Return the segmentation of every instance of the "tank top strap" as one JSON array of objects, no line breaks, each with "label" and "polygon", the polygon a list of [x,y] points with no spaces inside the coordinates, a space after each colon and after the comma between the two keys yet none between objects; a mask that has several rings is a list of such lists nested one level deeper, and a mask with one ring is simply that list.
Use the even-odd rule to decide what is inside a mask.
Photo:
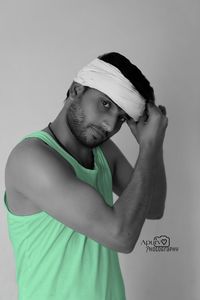
[{"label": "tank top strap", "polygon": [[94,173],[96,173],[98,169],[98,166],[96,162],[96,150],[97,149],[93,148],[94,162],[94,169],[90,169],[86,168],[82,165],[68,152],[61,147],[55,140],[51,135],[46,132],[41,130],[42,131],[35,131],[28,134],[24,136],[22,140],[26,139],[27,138],[35,137],[41,139],[56,151],[65,159],[74,167],[77,169],[81,169],[85,172]]}]

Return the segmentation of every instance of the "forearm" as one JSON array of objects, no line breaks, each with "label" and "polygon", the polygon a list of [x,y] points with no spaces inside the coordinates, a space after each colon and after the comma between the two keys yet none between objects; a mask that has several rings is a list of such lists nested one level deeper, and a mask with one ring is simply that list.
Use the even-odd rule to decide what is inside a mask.
[{"label": "forearm", "polygon": [[150,205],[150,201],[152,193],[152,187],[155,186],[157,178],[154,176],[156,171],[160,163],[160,160],[157,156],[157,151],[156,153],[147,148],[142,148],[144,149],[140,149],[134,172],[133,173],[130,181],[126,188],[120,196],[115,203],[113,207],[119,222],[120,231],[120,235],[123,239],[128,248],[133,249],[137,241],[143,225],[145,221]]},{"label": "forearm", "polygon": [[167,193],[167,185],[166,176],[163,157],[163,149],[161,149],[156,156],[156,160],[157,160],[156,166],[153,170],[154,174],[153,175],[155,182],[152,186],[149,202],[149,209],[148,209],[146,218],[149,219],[157,219],[162,217],[164,212],[166,195]]}]

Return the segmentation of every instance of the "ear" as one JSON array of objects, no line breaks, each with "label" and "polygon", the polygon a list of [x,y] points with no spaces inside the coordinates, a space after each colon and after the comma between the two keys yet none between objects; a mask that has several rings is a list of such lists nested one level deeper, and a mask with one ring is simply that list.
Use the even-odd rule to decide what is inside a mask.
[{"label": "ear", "polygon": [[80,96],[84,91],[85,90],[85,86],[81,85],[81,84],[74,81],[73,82],[70,87],[69,90],[69,98],[72,99],[73,99]]}]

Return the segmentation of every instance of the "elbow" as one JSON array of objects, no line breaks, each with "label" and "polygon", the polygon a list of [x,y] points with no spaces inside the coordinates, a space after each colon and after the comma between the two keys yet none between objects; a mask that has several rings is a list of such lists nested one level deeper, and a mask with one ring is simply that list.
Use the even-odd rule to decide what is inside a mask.
[{"label": "elbow", "polygon": [[135,240],[133,242],[129,236],[129,238],[125,237],[122,239],[123,236],[121,234],[121,238],[118,238],[118,241],[122,240],[121,241],[119,246],[118,244],[118,252],[125,253],[123,254],[128,254],[132,252],[134,248],[137,241],[137,239],[133,239]]},{"label": "elbow", "polygon": [[124,254],[126,254],[131,253],[134,247],[133,248],[131,244],[130,246],[130,239],[129,242],[124,238],[122,234],[120,235],[118,235],[115,239],[115,246],[114,244],[112,248],[116,251]]},{"label": "elbow", "polygon": [[133,250],[132,246],[131,249],[129,246],[123,245],[119,247],[118,246],[117,252],[125,254],[128,254],[132,252]]},{"label": "elbow", "polygon": [[147,214],[146,219],[154,220],[158,220],[163,218],[164,214],[165,207],[162,207],[162,210],[161,208],[159,209],[150,209]]},{"label": "elbow", "polygon": [[131,246],[129,242],[128,246],[127,244],[125,248],[124,246],[123,253],[125,254],[129,254],[134,250],[136,242],[132,243]]},{"label": "elbow", "polygon": [[159,220],[163,218],[164,214],[163,212],[162,214],[156,215],[147,215],[146,219],[153,220]]},{"label": "elbow", "polygon": [[134,247],[130,248],[126,248],[126,251],[124,251],[125,254],[129,254],[133,251]]},{"label": "elbow", "polygon": [[164,212],[163,212],[155,217],[157,218],[155,219],[162,219],[164,215]]}]

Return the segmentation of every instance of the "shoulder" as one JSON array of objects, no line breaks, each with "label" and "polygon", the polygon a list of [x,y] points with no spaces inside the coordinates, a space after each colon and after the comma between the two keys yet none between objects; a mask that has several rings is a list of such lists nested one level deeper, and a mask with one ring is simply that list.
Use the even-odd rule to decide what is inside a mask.
[{"label": "shoulder", "polygon": [[[16,189],[20,188],[20,183],[24,183],[20,180],[20,176],[23,177],[29,173],[37,172],[39,165],[40,167],[40,171],[43,166],[46,170],[50,165],[61,167],[68,166],[68,169],[74,172],[72,166],[65,160],[63,163],[63,158],[53,149],[44,142],[35,137],[31,137],[23,140],[16,145],[12,150],[9,155],[6,163],[5,172],[5,182],[6,186],[15,187]],[[38,176],[42,176],[40,173]],[[59,169],[56,167],[55,170]]]},{"label": "shoulder", "polygon": [[6,169],[8,169],[12,168],[12,171],[20,165],[18,164],[24,164],[28,155],[30,158],[32,154],[36,155],[42,152],[43,151],[45,151],[45,143],[44,143],[40,140],[34,137],[30,137],[32,138],[25,139],[19,142],[11,151],[9,155],[7,160]]},{"label": "shoulder", "polygon": [[7,166],[8,165],[12,163],[14,165],[18,163],[22,164],[25,163],[27,158],[33,158],[41,160],[44,156],[48,160],[54,158],[54,157],[63,161],[63,159],[61,155],[46,143],[42,140],[35,137],[28,137],[30,138],[26,138],[20,142],[14,147],[9,155],[7,162]]}]

